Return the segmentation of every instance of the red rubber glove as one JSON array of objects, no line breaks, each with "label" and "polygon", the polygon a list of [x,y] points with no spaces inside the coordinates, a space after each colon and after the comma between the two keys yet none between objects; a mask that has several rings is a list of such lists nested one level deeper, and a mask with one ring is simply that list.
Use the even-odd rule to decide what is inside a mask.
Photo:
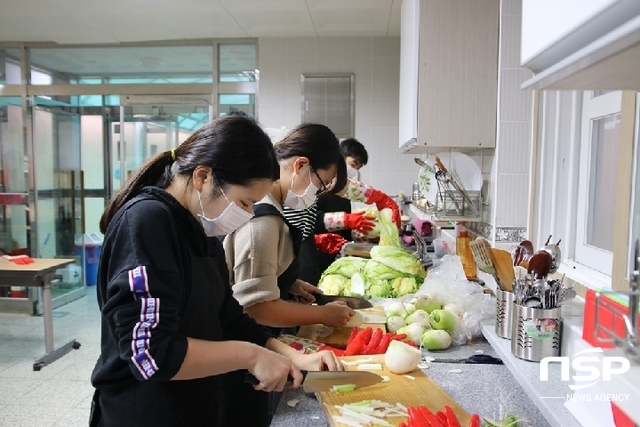
[{"label": "red rubber glove", "polygon": [[372,189],[366,201],[367,204],[375,204],[379,211],[385,208],[389,208],[393,211],[392,215],[392,219],[396,224],[398,228],[401,226],[401,216],[400,211],[398,206],[388,195],[381,191],[374,189]]},{"label": "red rubber glove", "polygon": [[371,218],[365,216],[365,212],[359,212],[357,213],[346,213],[344,216],[344,223],[346,228],[357,231],[361,233],[366,234],[374,229],[375,225]]},{"label": "red rubber glove", "polygon": [[348,241],[338,234],[332,233],[315,234],[314,236],[315,244],[318,249],[323,252],[330,254],[337,254],[340,250]]}]

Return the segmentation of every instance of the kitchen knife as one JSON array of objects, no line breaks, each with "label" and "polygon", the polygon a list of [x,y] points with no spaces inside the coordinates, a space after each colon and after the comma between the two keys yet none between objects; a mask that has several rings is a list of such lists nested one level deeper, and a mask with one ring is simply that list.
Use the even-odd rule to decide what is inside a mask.
[{"label": "kitchen knife", "polygon": [[[304,377],[302,386],[305,392],[310,393],[330,391],[334,386],[348,384],[354,384],[356,389],[381,383],[382,379],[379,375],[365,371],[301,371]],[[255,385],[259,384],[258,378],[249,373],[245,374],[244,382]],[[294,381],[290,375],[289,381]]]},{"label": "kitchen knife", "polygon": [[364,299],[356,297],[351,297],[334,295],[318,294],[314,294],[314,296],[318,305],[324,305],[331,302],[336,301],[344,301],[350,308],[354,309],[358,309],[369,308],[373,305],[368,301]]},{"label": "kitchen knife", "polygon": [[432,359],[431,362],[448,363],[454,363],[477,364],[503,364],[502,360],[493,356],[485,354],[478,354],[465,358],[452,358],[448,359],[444,358],[440,358]]}]

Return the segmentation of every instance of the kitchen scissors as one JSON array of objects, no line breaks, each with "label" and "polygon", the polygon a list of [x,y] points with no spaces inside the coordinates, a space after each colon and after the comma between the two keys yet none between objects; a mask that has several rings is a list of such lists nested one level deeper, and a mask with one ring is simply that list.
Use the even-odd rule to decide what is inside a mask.
[{"label": "kitchen scissors", "polygon": [[452,358],[448,359],[446,358],[439,358],[431,360],[432,362],[449,363],[454,363],[477,364],[503,364],[503,361],[499,358],[486,354],[477,354],[471,356],[467,358]]}]

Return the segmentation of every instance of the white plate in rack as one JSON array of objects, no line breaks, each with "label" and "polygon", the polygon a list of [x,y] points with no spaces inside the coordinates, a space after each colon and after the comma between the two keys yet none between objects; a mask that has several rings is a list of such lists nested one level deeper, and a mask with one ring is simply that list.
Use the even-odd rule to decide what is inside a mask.
[{"label": "white plate in rack", "polygon": [[[480,167],[472,158],[462,153],[453,151],[436,153],[439,158],[447,170],[455,172],[463,188],[468,191],[481,191],[483,183],[483,179]],[[435,156],[430,154],[425,162],[428,167],[421,167],[418,176],[418,182],[423,196],[430,202],[435,204],[438,190],[437,182],[435,177],[435,173],[438,169],[435,165]]]},{"label": "white plate in rack", "polygon": [[[460,152],[443,152],[437,154],[444,166],[450,171],[454,171],[457,175],[463,188],[468,191],[481,191],[483,183],[483,180],[481,170],[477,163],[470,157]],[[435,163],[435,157],[430,161]]]}]

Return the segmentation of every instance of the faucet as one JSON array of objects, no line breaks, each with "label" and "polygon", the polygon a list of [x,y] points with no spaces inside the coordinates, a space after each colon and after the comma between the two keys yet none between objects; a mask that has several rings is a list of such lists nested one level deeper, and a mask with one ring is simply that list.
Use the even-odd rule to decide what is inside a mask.
[{"label": "faucet", "polygon": [[414,256],[416,256],[420,262],[424,262],[430,259],[427,254],[427,245],[423,238],[417,230],[412,226],[412,236],[414,240],[416,248],[416,252],[414,252]]}]

